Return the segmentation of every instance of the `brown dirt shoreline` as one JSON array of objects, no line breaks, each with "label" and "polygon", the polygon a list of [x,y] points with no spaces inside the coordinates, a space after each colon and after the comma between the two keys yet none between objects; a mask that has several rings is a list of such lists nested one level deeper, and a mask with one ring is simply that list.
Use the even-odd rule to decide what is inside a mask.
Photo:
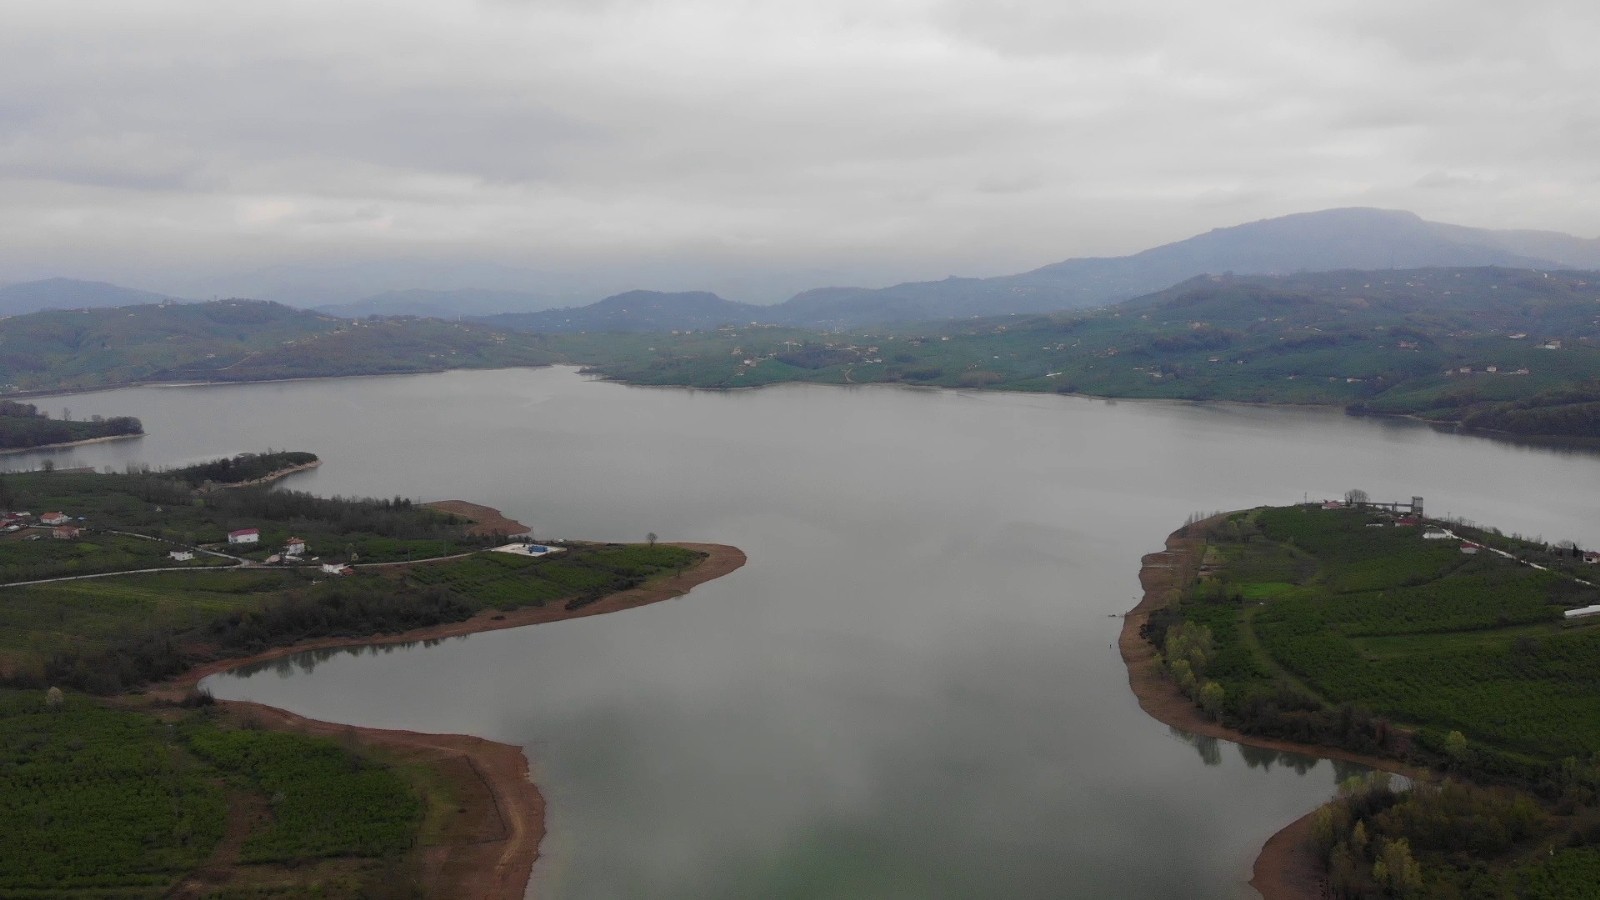
[{"label": "brown dirt shoreline", "polygon": [[[485,785],[484,798],[493,808],[470,811],[476,816],[499,818],[499,838],[431,848],[423,860],[426,896],[483,900],[522,900],[544,835],[545,800],[529,778],[529,763],[521,748],[466,735],[442,735],[358,727],[309,719],[280,709],[243,701],[218,701],[265,726],[321,736],[355,736],[364,743],[407,756],[464,759]],[[176,701],[190,693],[204,677],[244,666],[278,659],[307,650],[403,643],[451,637],[621,611],[681,596],[696,586],[735,571],[747,562],[745,554],[734,546],[700,543],[673,543],[709,555],[683,574],[661,578],[570,611],[560,606],[532,607],[500,613],[490,609],[467,620],[396,634],[354,638],[319,639],[273,649],[245,658],[222,660],[200,666],[147,691],[155,699]]]},{"label": "brown dirt shoreline", "polygon": [[[70,448],[87,445],[140,438],[146,436],[143,431],[135,434],[111,435],[72,441],[17,448],[6,448],[0,449],[0,455],[22,454],[39,450],[50,450]],[[19,396],[13,393],[12,397]]]},{"label": "brown dirt shoreline", "polygon": [[505,517],[500,510],[479,504],[461,500],[444,500],[427,503],[423,506],[466,519],[473,523],[468,530],[469,535],[480,536],[497,534],[508,535],[523,534],[530,531],[529,527],[518,521]]},{"label": "brown dirt shoreline", "polygon": [[[1143,556],[1139,579],[1144,592],[1141,601],[1125,615],[1117,646],[1128,670],[1129,684],[1143,710],[1158,721],[1189,732],[1261,748],[1358,763],[1376,769],[1416,776],[1422,774],[1391,759],[1354,754],[1340,749],[1255,737],[1208,720],[1163,672],[1155,648],[1139,635],[1152,612],[1176,602],[1183,590],[1198,574],[1206,543],[1201,535],[1217,516],[1172,533],[1166,540],[1165,550]],[[1255,860],[1251,885],[1267,900],[1322,900],[1327,887],[1320,863],[1308,848],[1312,817],[1310,812],[1270,837]]]}]

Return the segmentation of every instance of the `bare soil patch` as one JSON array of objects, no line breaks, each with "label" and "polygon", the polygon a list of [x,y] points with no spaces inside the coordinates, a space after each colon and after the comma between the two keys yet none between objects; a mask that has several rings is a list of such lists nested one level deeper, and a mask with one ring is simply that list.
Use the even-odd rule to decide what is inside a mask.
[{"label": "bare soil patch", "polygon": [[507,518],[498,509],[461,500],[432,501],[424,506],[461,517],[473,523],[468,530],[469,535],[477,536],[525,534],[529,531],[529,527],[515,520]]}]

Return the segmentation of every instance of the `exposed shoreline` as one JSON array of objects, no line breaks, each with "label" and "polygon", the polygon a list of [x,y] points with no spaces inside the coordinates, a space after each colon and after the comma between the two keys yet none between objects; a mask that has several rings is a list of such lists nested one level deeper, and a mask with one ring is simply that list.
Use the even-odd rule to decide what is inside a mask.
[{"label": "exposed shoreline", "polygon": [[[356,735],[365,743],[412,752],[421,751],[463,757],[481,777],[503,826],[501,840],[438,847],[423,860],[433,895],[475,900],[523,900],[544,833],[545,800],[529,776],[529,762],[521,747],[465,735],[441,735],[361,727],[309,719],[287,711],[247,701],[218,701],[274,727],[325,736]],[[169,700],[180,700],[208,676],[310,650],[419,642],[616,612],[682,596],[695,587],[736,570],[746,563],[745,553],[730,545],[699,543],[670,544],[709,554],[682,574],[665,576],[570,611],[558,604],[503,612],[488,609],[466,620],[396,634],[310,640],[245,657],[206,663],[149,690],[150,695]]]},{"label": "exposed shoreline", "polygon": [[[1372,768],[1409,775],[1420,774],[1395,760],[1353,753],[1339,749],[1252,736],[1208,720],[1162,671],[1156,649],[1141,637],[1140,630],[1153,612],[1177,601],[1186,585],[1197,576],[1206,543],[1203,537],[1185,536],[1186,530],[1198,535],[1219,517],[1215,516],[1169,534],[1163,551],[1144,555],[1139,577],[1144,593],[1139,603],[1125,615],[1117,646],[1128,670],[1129,684],[1142,709],[1156,720],[1181,730],[1261,748],[1356,763]],[[1254,863],[1251,884],[1267,900],[1321,900],[1326,878],[1315,855],[1306,848],[1312,813],[1307,813],[1268,838]]]},{"label": "exposed shoreline", "polygon": [[425,507],[433,509],[463,518],[473,523],[467,534],[476,536],[497,534],[510,535],[522,534],[530,532],[529,527],[518,521],[505,517],[501,511],[492,507],[461,500],[443,500],[424,503]]},{"label": "exposed shoreline", "polygon": [[0,449],[0,455],[9,455],[25,453],[41,450],[61,449],[93,444],[140,438],[145,437],[146,433],[142,431],[134,434],[109,435],[66,442],[39,445],[30,447]]}]

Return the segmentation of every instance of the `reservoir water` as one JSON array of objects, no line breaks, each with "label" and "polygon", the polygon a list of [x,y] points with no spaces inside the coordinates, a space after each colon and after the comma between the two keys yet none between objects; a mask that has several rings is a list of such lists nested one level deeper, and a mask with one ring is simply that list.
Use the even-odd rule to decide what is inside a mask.
[{"label": "reservoir water", "polygon": [[1,458],[3,467],[170,465],[266,447],[315,451],[325,464],[285,485],[324,494],[458,498],[496,505],[544,538],[699,540],[740,545],[748,566],[683,598],[620,614],[404,648],[305,655],[246,675],[210,679],[218,697],[255,699],[313,717],[370,726],[470,733],[525,746],[551,813],[533,888],[541,898],[1249,897],[1249,864],[1267,836],[1329,795],[1347,768],[1174,733],[1139,711],[1113,646],[1122,613],[1136,602],[1138,561],[1191,513],[1336,496],[1358,487],[1380,500],[1425,496],[1428,508],[1533,536],[1600,546],[1600,458],[1442,434],[1414,424],[1345,418],[1334,412],[899,389],[795,386],[727,393],[625,387],[550,369],[220,386],[129,389],[51,399],[75,415],[139,415],[150,433],[143,439]]}]

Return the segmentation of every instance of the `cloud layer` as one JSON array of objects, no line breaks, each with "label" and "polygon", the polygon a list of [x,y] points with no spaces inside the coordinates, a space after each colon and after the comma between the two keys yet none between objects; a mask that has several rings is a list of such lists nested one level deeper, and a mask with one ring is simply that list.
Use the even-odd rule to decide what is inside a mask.
[{"label": "cloud layer", "polygon": [[884,280],[1011,271],[1071,256],[1126,253],[1220,225],[1342,204],[1402,207],[1445,222],[1600,234],[1600,108],[1593,103],[1600,7],[1580,2],[1271,2],[961,0],[819,0],[806,4],[744,0],[397,0],[244,4],[66,1],[5,4],[0,21],[0,279],[52,274],[193,273],[315,259],[429,257],[570,270],[671,263],[685,280],[724,269],[837,272]]}]

